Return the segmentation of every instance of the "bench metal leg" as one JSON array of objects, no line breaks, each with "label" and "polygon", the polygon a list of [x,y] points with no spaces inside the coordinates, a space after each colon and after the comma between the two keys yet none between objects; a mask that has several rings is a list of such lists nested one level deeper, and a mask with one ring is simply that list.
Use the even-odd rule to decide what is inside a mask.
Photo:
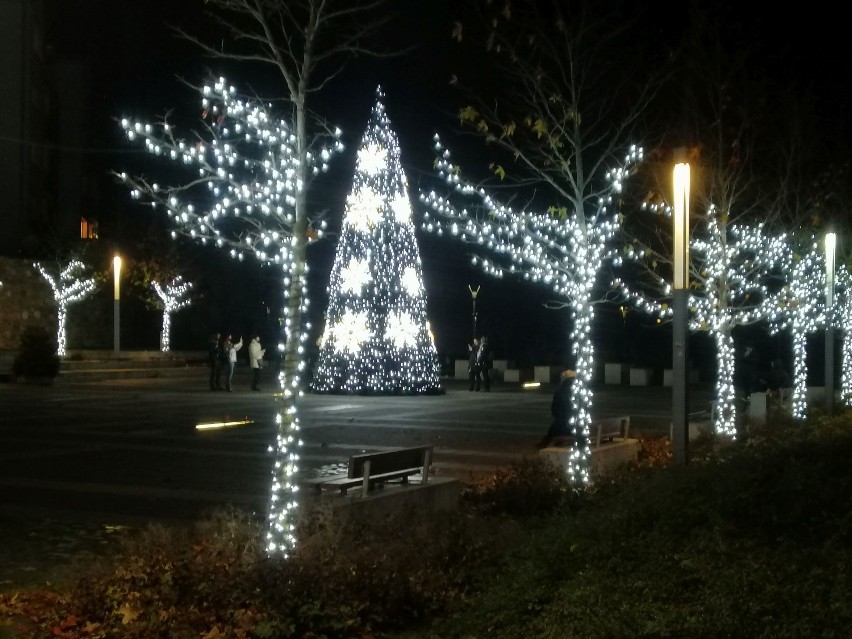
[{"label": "bench metal leg", "polygon": [[422,471],[422,483],[427,483],[428,481],[429,469],[431,465],[431,450],[427,450],[424,454],[424,463]]},{"label": "bench metal leg", "polygon": [[369,489],[369,485],[371,470],[371,462],[368,460],[364,462],[363,475],[362,492],[362,496],[367,496]]}]

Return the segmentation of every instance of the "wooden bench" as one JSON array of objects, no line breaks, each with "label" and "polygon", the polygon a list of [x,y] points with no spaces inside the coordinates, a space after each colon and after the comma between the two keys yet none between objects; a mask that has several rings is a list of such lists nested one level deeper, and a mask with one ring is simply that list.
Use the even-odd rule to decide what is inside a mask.
[{"label": "wooden bench", "polygon": [[361,486],[363,496],[387,482],[397,480],[407,484],[411,476],[421,474],[423,483],[427,483],[431,466],[433,446],[419,446],[350,456],[347,475],[338,475],[307,480],[305,484],[313,486],[317,491],[328,490],[338,490],[344,495],[350,488]]},{"label": "wooden bench", "polygon": [[[611,442],[616,438],[622,438],[626,440],[629,436],[630,422],[630,416],[619,416],[617,417],[603,418],[592,421],[589,429],[590,435],[590,445],[599,447],[604,442]],[[574,440],[574,436],[569,436],[561,437],[557,436],[552,438],[549,445],[553,447],[569,447],[573,445]]]},{"label": "wooden bench", "polygon": [[599,419],[593,421],[590,427],[590,433],[591,443],[595,446],[600,446],[602,442],[611,442],[616,438],[628,439],[630,426],[630,416],[619,416]]}]

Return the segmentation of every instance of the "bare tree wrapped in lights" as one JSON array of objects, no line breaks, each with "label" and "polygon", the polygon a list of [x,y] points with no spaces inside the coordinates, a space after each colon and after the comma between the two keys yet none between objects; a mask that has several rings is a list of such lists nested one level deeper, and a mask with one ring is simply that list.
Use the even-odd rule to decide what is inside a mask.
[{"label": "bare tree wrapped in lights", "polygon": [[791,331],[793,355],[793,393],[791,409],[793,418],[804,419],[807,415],[807,341],[808,335],[815,332],[825,325],[825,305],[823,301],[825,281],[824,256],[814,240],[803,254],[795,254],[789,248],[780,265],[788,283],[781,292],[779,300],[780,307],[777,313],[770,319],[774,332],[785,328]]},{"label": "bare tree wrapped in lights", "polygon": [[388,394],[434,393],[440,391],[438,355],[426,318],[426,298],[422,280],[422,269],[405,175],[402,169],[398,139],[391,126],[379,87],[375,105],[358,151],[353,187],[347,199],[340,239],[331,273],[329,303],[318,362],[311,385],[315,392],[342,392]]},{"label": "bare tree wrapped in lights", "polygon": [[82,300],[94,291],[96,287],[96,279],[86,276],[87,267],[81,262],[77,260],[72,260],[55,275],[49,272],[38,262],[34,263],[34,267],[50,285],[57,308],[58,321],[57,332],[57,355],[63,358],[66,354],[66,330],[67,306],[71,304]]},{"label": "bare tree wrapped in lights", "polygon": [[156,281],[152,281],[152,286],[162,303],[163,311],[161,337],[161,352],[168,352],[170,348],[171,315],[181,309],[189,305],[191,301],[188,296],[193,286],[191,282],[184,282],[182,276],[177,276],[168,284],[162,285]]},{"label": "bare tree wrapped in lights", "polygon": [[[712,335],[716,343],[717,373],[715,392],[717,407],[714,424],[716,434],[734,438],[736,433],[735,372],[735,354],[732,330],[737,327],[775,318],[781,305],[782,270],[788,249],[785,237],[768,235],[762,228],[728,223],[727,217],[711,208],[704,222],[691,237],[689,270],[690,290],[688,305],[690,312],[689,328],[693,331],[706,331]],[[634,243],[624,252],[624,257],[641,268],[636,280],[647,288],[629,286],[622,278],[616,278],[612,284],[620,287],[639,309],[662,318],[671,318],[671,285],[666,279],[666,264],[670,265],[671,256]],[[662,206],[649,206],[660,213],[671,215],[670,208]]]},{"label": "bare tree wrapped in lights", "polygon": [[221,79],[202,88],[203,129],[190,142],[176,137],[168,121],[151,124],[121,120],[129,140],[143,140],[146,150],[191,170],[183,185],[164,187],[143,177],[120,176],[135,197],[164,208],[179,232],[205,244],[228,249],[234,259],[243,260],[247,254],[264,264],[281,268],[283,295],[288,301],[282,339],[286,340],[285,363],[279,379],[283,393],[282,407],[277,417],[278,431],[273,472],[267,548],[270,553],[293,549],[297,487],[293,477],[298,468],[299,423],[296,413],[296,397],[300,391],[304,362],[304,340],[310,328],[301,318],[307,309],[305,243],[321,237],[325,222],[310,219],[296,204],[303,201],[310,177],[324,171],[332,153],[343,148],[338,140],[329,147],[318,146],[308,149],[300,148],[286,120],[277,119],[263,103],[239,98],[236,89]]},{"label": "bare tree wrapped in lights", "polygon": [[[642,149],[632,146],[633,126],[656,92],[657,84],[647,73],[648,82],[624,82],[635,59],[623,52],[634,44],[626,31],[613,29],[612,15],[601,9],[577,5],[565,16],[559,3],[524,2],[510,5],[474,3],[471,10],[484,12],[477,19],[457,26],[453,36],[463,46],[470,42],[488,61],[471,67],[472,73],[460,70],[454,80],[470,102],[457,113],[461,123],[487,143],[491,175],[486,184],[477,182],[482,176],[454,164],[440,140],[436,136],[436,167],[450,192],[446,196],[421,188],[421,198],[436,216],[424,220],[424,229],[468,243],[478,256],[473,261],[490,275],[517,274],[554,292],[553,306],[571,308],[572,363],[577,375],[572,388],[572,428],[576,436],[566,470],[572,483],[588,483],[590,451],[588,439],[592,405],[591,381],[595,372],[591,339],[595,302],[602,300],[608,282],[599,281],[601,266],[611,253],[610,241],[620,223],[616,200],[625,179],[642,156]],[[515,199],[530,203],[523,206],[507,206]]]},{"label": "bare tree wrapped in lights", "polygon": [[837,284],[836,283],[837,298],[834,308],[835,314],[835,325],[840,327],[843,337],[841,354],[841,402],[848,407],[852,406],[852,275],[845,264],[839,264],[836,270]]}]

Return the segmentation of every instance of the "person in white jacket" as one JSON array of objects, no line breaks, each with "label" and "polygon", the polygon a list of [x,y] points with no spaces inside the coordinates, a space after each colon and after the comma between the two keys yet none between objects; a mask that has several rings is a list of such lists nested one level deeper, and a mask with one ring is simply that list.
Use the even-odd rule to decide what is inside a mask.
[{"label": "person in white jacket", "polygon": [[260,391],[258,386],[262,361],[265,351],[261,346],[258,335],[254,335],[249,345],[249,363],[252,370],[252,391]]},{"label": "person in white jacket", "polygon": [[232,342],[231,336],[229,334],[223,343],[223,348],[225,351],[227,358],[226,383],[226,391],[232,391],[231,384],[234,371],[237,360],[237,351],[241,349],[243,343],[242,336],[237,343]]}]

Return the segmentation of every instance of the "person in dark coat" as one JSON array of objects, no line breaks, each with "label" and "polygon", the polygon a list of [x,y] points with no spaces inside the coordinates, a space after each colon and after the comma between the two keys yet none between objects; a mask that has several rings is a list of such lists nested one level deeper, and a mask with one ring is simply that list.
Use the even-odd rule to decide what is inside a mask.
[{"label": "person in dark coat", "polygon": [[221,390],[221,377],[222,367],[220,359],[221,349],[221,345],[220,341],[221,337],[219,333],[212,333],[208,342],[208,361],[210,368],[209,379],[210,391]]},{"label": "person in dark coat", "polygon": [[479,340],[474,337],[472,344],[468,345],[469,355],[469,365],[468,369],[469,375],[469,391],[479,391],[481,384],[481,371],[478,363],[479,345]]},{"label": "person in dark coat", "polygon": [[477,356],[477,364],[480,370],[482,385],[482,390],[486,392],[490,392],[490,369],[492,366],[492,355],[487,337],[483,335],[480,340],[480,344]]},{"label": "person in dark coat", "polygon": [[784,368],[783,361],[779,359],[775,359],[771,364],[771,368],[767,376],[767,386],[770,391],[778,391],[782,389],[791,388],[793,385],[791,378]]},{"label": "person in dark coat", "polygon": [[538,448],[544,448],[554,445],[570,446],[575,442],[575,436],[570,425],[572,388],[576,375],[575,371],[568,369],[561,373],[561,383],[554,394],[551,405],[553,420],[547,433],[538,444]]}]

